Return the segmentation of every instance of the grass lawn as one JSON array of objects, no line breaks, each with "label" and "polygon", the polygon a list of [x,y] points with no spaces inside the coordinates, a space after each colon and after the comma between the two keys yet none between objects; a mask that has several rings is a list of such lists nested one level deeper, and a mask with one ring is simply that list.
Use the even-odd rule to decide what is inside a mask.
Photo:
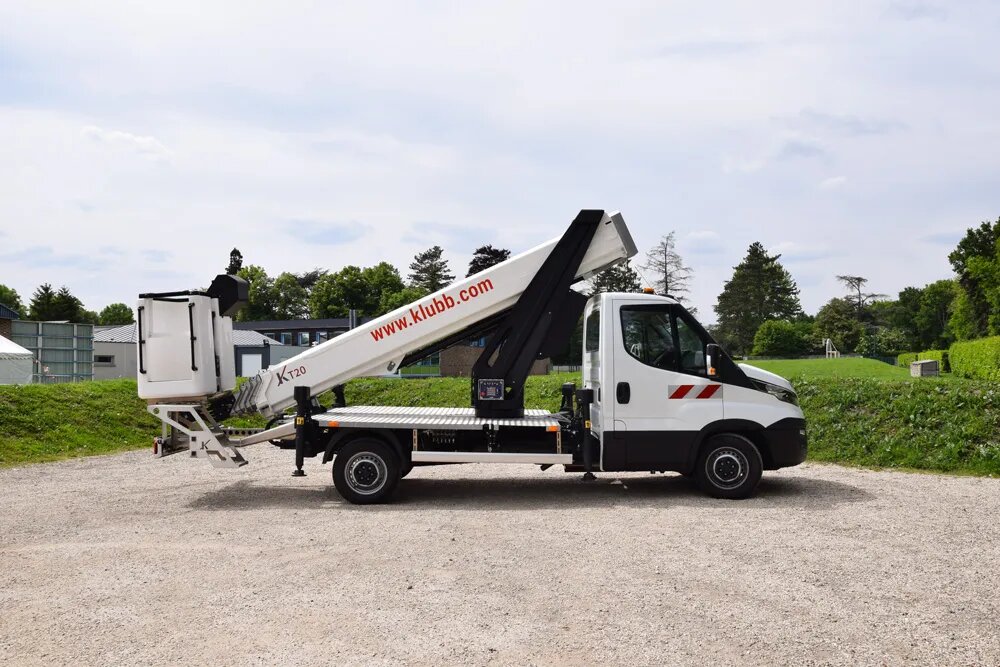
[{"label": "grass lawn", "polygon": [[828,377],[851,378],[904,379],[910,378],[908,369],[887,364],[873,359],[857,358],[838,358],[834,359],[761,360],[742,362],[790,379],[798,377],[819,378]]},{"label": "grass lawn", "polygon": [[136,381],[126,379],[47,385],[0,386],[0,467],[115,452],[151,446],[152,438],[160,433],[160,422],[147,412],[145,402],[138,398]]},{"label": "grass lawn", "polygon": [[[752,364],[792,379],[809,427],[810,459],[871,467],[915,469],[1000,476],[1000,394],[991,382],[956,378],[909,378],[907,370],[870,359],[841,359],[756,361]],[[149,447],[152,438],[159,433],[159,422],[146,412],[144,402],[137,399],[135,380],[113,380],[70,384],[0,387],[0,467]],[[361,377],[348,383],[345,394],[350,405],[378,405],[468,407],[470,389],[469,378],[390,379]],[[526,389],[526,406],[554,411],[559,407],[563,382],[581,383],[579,372],[529,377]],[[233,426],[264,426],[263,418],[256,416],[229,420]]]}]

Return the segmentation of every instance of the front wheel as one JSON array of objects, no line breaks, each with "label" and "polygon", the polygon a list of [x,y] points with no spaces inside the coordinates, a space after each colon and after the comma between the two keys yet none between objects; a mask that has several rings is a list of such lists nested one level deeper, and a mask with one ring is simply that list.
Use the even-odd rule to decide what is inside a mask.
[{"label": "front wheel", "polygon": [[735,434],[721,434],[710,437],[702,448],[695,471],[699,487],[706,493],[717,498],[742,499],[752,496],[761,478],[763,467],[761,456],[756,446],[745,437]]},{"label": "front wheel", "polygon": [[396,488],[401,476],[400,466],[396,452],[382,441],[372,438],[362,438],[346,444],[336,455],[333,466],[333,479],[335,487],[343,498],[354,504],[371,504],[384,502],[389,499]]}]

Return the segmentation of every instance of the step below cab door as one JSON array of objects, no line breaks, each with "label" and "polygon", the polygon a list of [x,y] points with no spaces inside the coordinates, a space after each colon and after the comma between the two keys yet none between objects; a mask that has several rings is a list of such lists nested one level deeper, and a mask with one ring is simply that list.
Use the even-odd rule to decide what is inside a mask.
[{"label": "step below cab door", "polygon": [[610,470],[685,470],[692,457],[698,434],[705,426],[723,418],[723,384],[709,379],[706,367],[706,341],[700,328],[684,308],[676,304],[648,297],[634,299],[622,298],[613,300],[612,352],[605,357],[613,364],[613,386],[605,386],[605,403],[613,406],[613,427],[605,426],[604,468]]}]

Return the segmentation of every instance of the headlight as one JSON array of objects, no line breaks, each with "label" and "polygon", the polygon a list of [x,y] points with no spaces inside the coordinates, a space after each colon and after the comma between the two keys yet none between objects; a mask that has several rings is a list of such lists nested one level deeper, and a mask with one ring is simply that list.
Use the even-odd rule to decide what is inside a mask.
[{"label": "headlight", "polygon": [[753,384],[758,390],[763,391],[773,396],[783,402],[798,406],[797,396],[795,392],[773,384],[761,381],[753,380]]}]

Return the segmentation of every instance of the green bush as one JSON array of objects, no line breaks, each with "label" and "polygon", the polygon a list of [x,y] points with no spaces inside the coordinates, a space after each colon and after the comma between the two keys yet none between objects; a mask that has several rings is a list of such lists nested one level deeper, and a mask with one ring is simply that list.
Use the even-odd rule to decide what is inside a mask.
[{"label": "green bush", "polygon": [[811,327],[806,323],[805,327],[783,320],[767,320],[759,327],[754,338],[753,355],[780,357],[793,357],[808,354],[812,346],[810,332]]},{"label": "green bush", "polygon": [[880,467],[896,467],[993,475],[1000,475],[1000,392],[994,389],[992,383],[983,381],[924,378],[918,381],[841,378],[792,378],[807,420],[810,460]]},{"label": "green bush", "polygon": [[902,367],[906,367],[908,368],[910,364],[918,360],[919,353],[913,352],[905,352],[907,353],[902,353],[897,356],[897,364]]},{"label": "green bush", "polygon": [[995,381],[1000,380],[1000,336],[996,336],[977,340],[954,343],[948,352],[950,367],[953,373],[962,377]]}]

